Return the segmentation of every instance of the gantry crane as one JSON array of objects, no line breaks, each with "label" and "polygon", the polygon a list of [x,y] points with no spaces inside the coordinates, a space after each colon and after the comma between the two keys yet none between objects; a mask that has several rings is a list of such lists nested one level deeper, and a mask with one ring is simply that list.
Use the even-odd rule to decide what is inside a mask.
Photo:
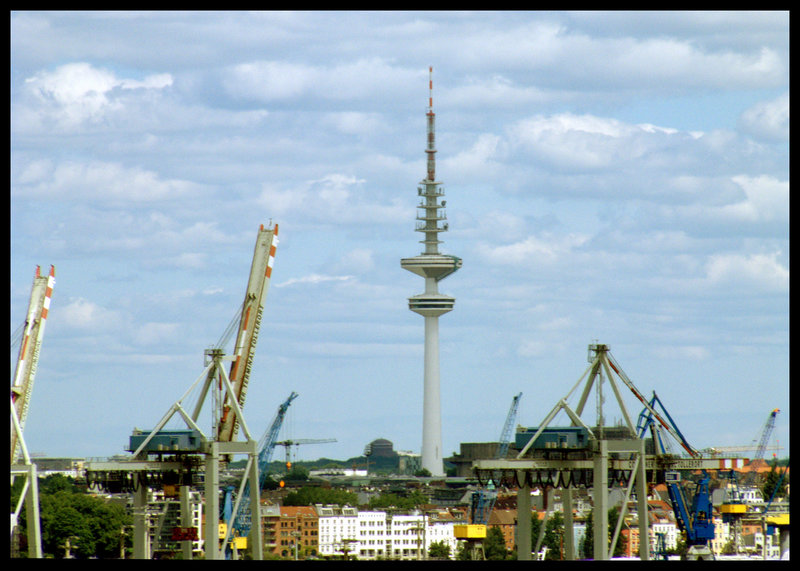
[{"label": "gantry crane", "polygon": [[[247,454],[248,459],[245,471],[248,487],[259,487],[258,464],[258,443],[252,436],[242,413],[266,296],[270,282],[278,238],[278,225],[266,228],[262,223],[258,233],[245,297],[237,321],[233,322],[217,345],[205,351],[206,365],[200,376],[149,432],[135,430],[130,439],[131,461],[86,463],[87,479],[91,476],[96,483],[118,477],[139,483],[133,486],[134,496],[134,558],[147,558],[147,524],[144,516],[147,494],[146,480],[150,471],[192,470],[194,463],[185,464],[177,455],[205,454],[205,471],[204,478],[206,513],[219,515],[219,465],[229,461],[234,454]],[[213,395],[212,432],[208,437],[198,424],[198,419],[208,395]],[[262,559],[261,522],[257,517],[252,526],[250,542],[253,559]],[[189,431],[161,431],[177,412],[185,422]],[[206,559],[218,559],[220,555],[218,541],[205,541]],[[222,348],[235,327],[237,333],[233,354],[227,358]],[[203,381],[192,411],[184,410],[184,405]],[[213,518],[207,522],[208,539],[217,534]],[[258,512],[258,497],[254,496],[250,509]],[[166,452],[178,459],[172,461],[159,458]],[[244,441],[236,441],[240,425],[244,433]],[[151,453],[160,456],[156,462],[147,461]],[[226,372],[225,361],[231,361],[230,373]]]},{"label": "gantry crane", "polygon": [[[259,487],[255,493],[258,497],[266,479],[267,467],[271,459],[284,418],[288,409],[292,402],[298,395],[293,391],[286,400],[279,407],[275,417],[259,442],[258,451],[258,471],[259,477],[258,481]],[[234,537],[233,532],[238,537],[247,538],[252,525],[250,505],[250,482],[246,481],[242,494],[236,500],[232,508],[229,519],[225,522],[227,526],[223,544],[228,553],[228,539]]]},{"label": "gantry crane", "polygon": [[[11,532],[13,536],[23,504],[25,504],[28,522],[28,553],[30,557],[41,558],[42,554],[38,491],[38,478],[35,465],[31,462],[25,443],[23,434],[29,408],[46,322],[48,316],[52,294],[55,283],[55,269],[52,265],[48,276],[41,276],[40,266],[36,266],[35,274],[14,375],[11,381],[10,408],[11,417],[10,448],[11,482],[16,474],[25,474],[25,483],[15,510],[11,515]],[[23,464],[15,465],[21,453]]]}]

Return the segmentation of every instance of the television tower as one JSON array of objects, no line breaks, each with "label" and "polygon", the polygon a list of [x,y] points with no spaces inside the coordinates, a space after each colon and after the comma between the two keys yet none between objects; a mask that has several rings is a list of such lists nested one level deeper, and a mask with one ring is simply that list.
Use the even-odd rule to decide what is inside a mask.
[{"label": "television tower", "polygon": [[425,281],[425,292],[409,298],[409,309],[423,316],[425,325],[422,466],[434,476],[444,476],[442,446],[439,359],[439,316],[452,310],[456,299],[438,292],[438,282],[458,270],[462,264],[461,258],[441,254],[438,249],[440,232],[445,232],[449,229],[446,221],[444,191],[435,177],[435,117],[432,100],[432,66],[429,70],[429,102],[427,114],[427,178],[421,181],[417,190],[420,199],[415,230],[424,234],[424,253],[415,257],[401,259],[401,267],[423,277]]}]

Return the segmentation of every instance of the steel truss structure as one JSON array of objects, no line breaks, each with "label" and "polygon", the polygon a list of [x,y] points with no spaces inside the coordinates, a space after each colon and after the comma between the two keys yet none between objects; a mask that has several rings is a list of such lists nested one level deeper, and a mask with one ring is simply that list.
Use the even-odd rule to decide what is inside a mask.
[{"label": "steel truss structure", "polygon": [[[635,492],[639,514],[647,514],[647,473],[652,471],[710,469],[722,469],[724,460],[703,458],[694,449],[682,443],[671,426],[647,401],[611,356],[607,344],[589,344],[590,364],[565,397],[559,400],[515,458],[505,459],[477,460],[473,462],[473,471],[481,483],[490,481],[518,487],[517,504],[518,514],[529,513],[531,509],[530,493],[533,488],[562,489],[565,530],[564,544],[566,560],[576,559],[577,552],[573,537],[572,491],[576,488],[592,489],[593,504],[594,560],[608,560],[618,538],[631,494]],[[664,431],[677,439],[688,453],[687,457],[645,453],[645,440],[637,437],[637,432],[625,405],[616,378],[637,397]],[[533,445],[560,411],[566,412],[573,427],[581,427],[589,433],[589,445],[580,450],[536,450]],[[625,438],[608,438],[614,427],[603,427],[603,381],[610,385],[630,436]],[[606,534],[608,527],[608,492],[610,485],[625,485],[625,493],[619,518],[610,546]],[[581,418],[593,387],[596,393],[597,421],[591,426]],[[531,537],[531,518],[519,517],[517,533],[520,538]],[[518,560],[532,560],[532,554],[527,541],[518,541]],[[640,541],[639,556],[642,560],[650,560],[649,541]],[[639,538],[648,538],[648,521],[646,517],[639,517]],[[573,409],[567,402],[585,380],[578,405]]]}]

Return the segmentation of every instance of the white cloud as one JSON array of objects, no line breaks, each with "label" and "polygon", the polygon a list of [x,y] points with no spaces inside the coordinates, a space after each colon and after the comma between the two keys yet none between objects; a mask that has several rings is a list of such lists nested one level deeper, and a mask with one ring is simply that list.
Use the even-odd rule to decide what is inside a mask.
[{"label": "white cloud", "polygon": [[161,344],[173,340],[179,328],[178,323],[170,323],[148,322],[137,328],[133,335],[134,341],[141,345],[150,345]]},{"label": "white cloud", "polygon": [[405,89],[420,76],[422,70],[408,71],[393,65],[380,58],[366,58],[330,66],[304,64],[275,60],[260,60],[234,65],[225,75],[225,89],[232,97],[264,102],[301,98],[305,96],[333,100],[376,99],[378,95]]},{"label": "white cloud", "polygon": [[551,165],[557,169],[584,170],[619,168],[627,161],[643,156],[658,148],[663,148],[667,137],[676,134],[675,130],[657,127],[651,124],[631,125],[615,119],[599,117],[587,114],[580,115],[563,113],[550,116],[536,116],[519,121],[508,129],[508,135],[510,147],[520,149],[528,156]]},{"label": "white cloud", "polygon": [[113,72],[99,68],[85,62],[77,62],[62,65],[53,71],[41,71],[25,80],[27,89],[45,106],[41,109],[43,115],[50,115],[63,126],[72,127],[86,121],[99,122],[107,113],[123,109],[123,104],[115,94],[115,90],[132,90],[137,89],[160,90],[172,85],[172,77],[168,74],[159,74],[148,76],[141,80],[118,78]]},{"label": "white cloud", "polygon": [[719,211],[723,216],[750,222],[776,221],[788,223],[789,205],[789,181],[781,181],[769,176],[750,176],[740,175],[732,177],[733,181],[743,189],[746,195],[746,199],[737,203],[721,207]]},{"label": "white cloud", "polygon": [[471,147],[442,161],[443,171],[457,173],[459,177],[467,177],[476,175],[487,176],[492,172],[496,172],[498,155],[503,140],[495,134],[484,133],[479,136]]},{"label": "white cloud", "polygon": [[366,191],[363,186],[367,180],[339,173],[335,173],[289,188],[281,188],[272,184],[264,185],[258,201],[275,216],[291,214],[302,215],[302,220],[330,224],[345,224],[350,223],[367,224],[394,223],[402,221],[413,220],[412,206],[397,198],[393,199],[389,205],[373,201],[377,195]]},{"label": "white cloud", "polygon": [[705,360],[711,357],[711,353],[707,347],[701,346],[687,346],[657,345],[652,351],[655,357],[666,360],[683,359],[697,361]]},{"label": "white cloud", "polygon": [[54,315],[59,321],[69,327],[84,330],[106,330],[119,320],[119,312],[105,308],[95,303],[82,298],[71,299],[71,300]]},{"label": "white cloud", "polygon": [[353,280],[355,276],[337,276],[314,274],[309,275],[298,278],[292,278],[286,281],[276,284],[275,287],[281,287],[292,286],[298,284],[316,284],[328,282],[341,282]]},{"label": "white cloud", "polygon": [[375,252],[369,249],[357,248],[347,252],[336,262],[331,265],[331,269],[336,272],[353,272],[359,274],[364,274],[373,270],[375,266]]},{"label": "white cloud", "polygon": [[78,162],[74,161],[66,161],[55,164],[49,160],[36,160],[22,167],[17,180],[19,184],[11,185],[15,195],[28,198],[44,198],[57,197],[71,200],[90,200],[93,205],[123,202],[127,203],[148,202],[183,198],[199,190],[198,186],[190,182],[175,179],[164,180],[155,172],[139,167],[127,167],[121,164],[97,161]]},{"label": "white cloud", "polygon": [[789,142],[789,100],[788,93],[769,101],[761,102],[744,111],[739,119],[739,128],[743,131],[758,139],[762,139],[771,142]]},{"label": "white cloud", "polygon": [[499,265],[511,265],[534,262],[543,263],[553,263],[562,260],[588,240],[588,236],[574,233],[561,236],[556,236],[549,233],[543,233],[541,237],[530,236],[523,240],[511,244],[496,246],[485,244],[478,245],[478,252],[486,262]]},{"label": "white cloud", "polygon": [[711,256],[706,265],[707,282],[715,286],[727,286],[751,288],[762,291],[788,291],[789,270],[778,262],[779,253],[769,254],[720,254]]}]

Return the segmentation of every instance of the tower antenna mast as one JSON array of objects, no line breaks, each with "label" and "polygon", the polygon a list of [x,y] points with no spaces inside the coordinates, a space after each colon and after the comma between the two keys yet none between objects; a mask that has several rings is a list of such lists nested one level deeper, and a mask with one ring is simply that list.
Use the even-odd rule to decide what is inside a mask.
[{"label": "tower antenna mast", "polygon": [[442,450],[438,326],[439,316],[452,310],[456,299],[438,292],[438,282],[458,270],[462,264],[461,259],[450,255],[444,255],[439,252],[439,233],[449,230],[445,210],[444,192],[436,178],[435,167],[435,114],[433,110],[433,91],[432,67],[429,67],[429,97],[426,115],[427,123],[427,177],[419,183],[417,193],[419,198],[416,231],[423,233],[424,252],[415,257],[401,259],[401,267],[424,278],[425,282],[425,292],[409,298],[409,309],[423,316],[425,321],[422,468],[426,469],[434,476],[444,476]]}]

